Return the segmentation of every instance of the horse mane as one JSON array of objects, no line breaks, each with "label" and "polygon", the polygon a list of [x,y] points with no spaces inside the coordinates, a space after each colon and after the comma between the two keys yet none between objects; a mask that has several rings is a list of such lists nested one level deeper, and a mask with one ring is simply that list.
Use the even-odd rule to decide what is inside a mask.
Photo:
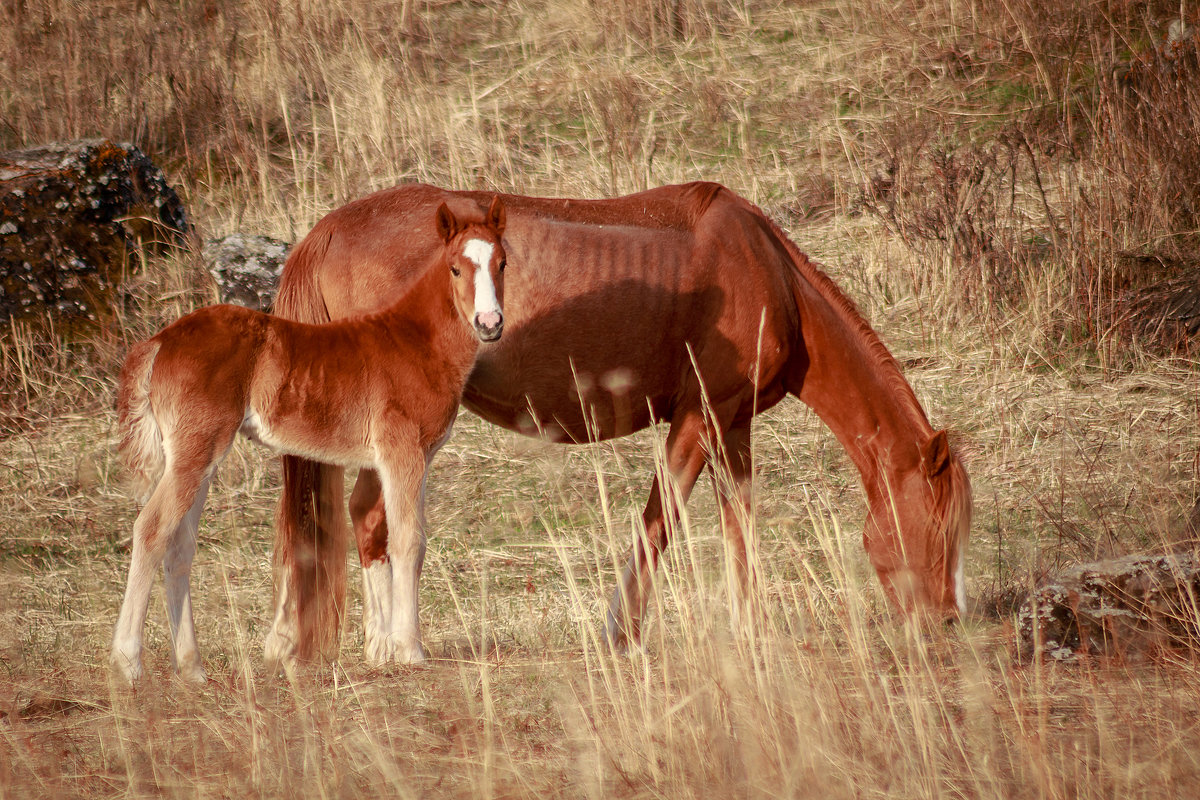
[{"label": "horse mane", "polygon": [[693,229],[715,200],[723,192],[731,196],[736,196],[722,185],[714,182],[695,182],[688,185],[682,202],[687,204],[685,215],[688,221],[689,228]]},{"label": "horse mane", "polygon": [[797,275],[815,288],[845,323],[880,372],[885,383],[893,390],[913,422],[932,430],[926,414],[895,358],[853,300],[786,235],[780,226],[759,208],[729,190],[725,190],[727,196],[738,201],[761,222],[770,234],[786,251]]}]

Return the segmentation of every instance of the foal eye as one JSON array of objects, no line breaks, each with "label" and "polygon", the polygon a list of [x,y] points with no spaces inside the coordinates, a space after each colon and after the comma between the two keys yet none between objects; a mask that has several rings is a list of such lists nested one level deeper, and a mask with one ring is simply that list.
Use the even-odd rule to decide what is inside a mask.
[{"label": "foal eye", "polygon": [[462,274],[459,268],[452,266],[450,267],[453,276],[458,277]]}]

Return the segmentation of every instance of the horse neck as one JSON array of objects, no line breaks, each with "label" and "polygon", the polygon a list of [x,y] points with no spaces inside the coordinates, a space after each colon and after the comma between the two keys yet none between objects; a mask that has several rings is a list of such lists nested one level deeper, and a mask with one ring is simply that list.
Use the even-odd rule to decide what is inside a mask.
[{"label": "horse neck", "polygon": [[797,395],[828,425],[858,468],[869,495],[887,491],[885,481],[895,485],[895,479],[921,466],[921,447],[934,433],[922,408],[889,351],[853,305],[823,273],[800,255],[797,265],[800,274],[796,294],[807,363]]}]

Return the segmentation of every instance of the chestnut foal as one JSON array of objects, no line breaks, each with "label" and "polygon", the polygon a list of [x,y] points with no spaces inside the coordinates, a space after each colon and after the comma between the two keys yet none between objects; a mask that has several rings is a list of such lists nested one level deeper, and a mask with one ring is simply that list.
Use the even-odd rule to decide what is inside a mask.
[{"label": "chestnut foal", "polygon": [[433,219],[443,247],[419,280],[397,303],[374,315],[321,325],[305,324],[235,306],[212,306],[189,314],[131,350],[121,371],[118,404],[121,450],[140,484],[145,505],[135,521],[129,577],[109,656],[113,669],[131,682],[141,677],[142,634],[154,572],[163,564],[174,666],[186,680],[206,680],[197,648],[188,580],[199,520],[213,474],[239,432],[278,451],[332,464],[378,470],[390,535],[382,564],[391,570],[386,582],[375,577],[376,622],[383,630],[366,654],[370,661],[418,662],[424,660],[418,616],[418,583],[425,551],[424,486],[431,459],[448,437],[481,341],[497,341],[502,331],[505,209],[497,196],[480,223],[463,223],[442,203]]}]

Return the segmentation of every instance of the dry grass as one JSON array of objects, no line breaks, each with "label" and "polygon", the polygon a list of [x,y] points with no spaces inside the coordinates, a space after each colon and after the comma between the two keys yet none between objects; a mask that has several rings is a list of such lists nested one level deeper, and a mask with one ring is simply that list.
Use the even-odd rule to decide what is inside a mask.
[{"label": "dry grass", "polygon": [[[937,426],[949,425],[972,473],[977,513],[966,574],[976,615],[960,632],[929,637],[888,617],[858,540],[863,509],[856,471],[809,410],[789,401],[762,416],[755,429],[757,527],[765,617],[747,632],[729,632],[716,507],[702,484],[662,577],[645,653],[613,658],[600,639],[605,602],[660,452],[662,431],[570,450],[510,435],[465,415],[436,462],[430,497],[431,545],[421,594],[431,665],[373,670],[364,666],[356,586],[340,663],[310,670],[291,684],[262,670],[259,648],[270,618],[270,523],[279,479],[273,458],[241,443],[223,467],[208,504],[192,581],[209,686],[198,692],[170,678],[163,615],[153,608],[147,632],[148,683],[132,691],[110,685],[105,659],[127,566],[133,507],[115,456],[111,381],[127,344],[211,295],[190,256],[153,262],[132,284],[122,326],[72,345],[14,328],[0,342],[0,798],[38,796],[710,796],[1149,798],[1188,796],[1200,780],[1199,673],[1194,655],[1062,669],[1015,663],[1006,603],[1062,563],[1170,544],[1197,493],[1199,371],[1191,360],[1152,358],[1081,322],[1080,287],[1099,286],[1120,251],[1187,219],[1168,196],[1124,228],[1110,223],[1166,165],[1163,149],[1107,137],[1107,150],[1090,149],[1105,97],[1087,95],[1084,64],[1146,50],[1147,35],[1106,50],[1093,6],[1074,28],[1055,6],[1042,27],[1028,24],[1038,4],[1010,3],[995,15],[962,3],[593,2],[586,0],[311,2],[23,0],[0,9],[0,63],[23,78],[0,89],[0,147],[99,133],[134,140],[168,168],[205,233],[245,230],[297,238],[323,213],[352,197],[403,180],[561,195],[600,196],[694,178],[718,179],[763,205],[851,292],[892,347]],[[976,198],[917,195],[898,211],[994,209],[975,226],[1008,261],[909,245],[857,203],[894,154],[923,153],[903,131],[940,131],[946,151],[977,160],[997,132],[1019,130],[1035,145],[1013,173],[994,170]],[[1149,32],[1164,24],[1150,7],[1110,22]],[[990,294],[980,263],[1011,269],[1014,282]],[[1099,194],[1101,213],[1081,217],[1079,199]],[[986,291],[964,292],[964,274]]]}]

